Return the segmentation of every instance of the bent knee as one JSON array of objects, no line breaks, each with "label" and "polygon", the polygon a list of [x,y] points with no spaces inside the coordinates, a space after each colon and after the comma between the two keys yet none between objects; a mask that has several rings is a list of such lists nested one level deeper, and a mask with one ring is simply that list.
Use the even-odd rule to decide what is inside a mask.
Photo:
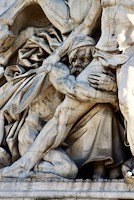
[{"label": "bent knee", "polygon": [[58,170],[60,171],[60,176],[70,179],[75,179],[76,176],[78,172],[78,169],[76,165],[74,164],[76,163],[70,162],[65,162],[61,164],[59,168],[58,166]]},{"label": "bent knee", "polygon": [[75,179],[76,176],[78,172],[78,169],[76,165],[73,160],[71,160],[63,149],[59,148],[55,149],[53,149],[46,154],[45,155],[43,158],[43,160],[47,161],[52,163],[54,168],[55,173],[62,177],[70,179]]}]

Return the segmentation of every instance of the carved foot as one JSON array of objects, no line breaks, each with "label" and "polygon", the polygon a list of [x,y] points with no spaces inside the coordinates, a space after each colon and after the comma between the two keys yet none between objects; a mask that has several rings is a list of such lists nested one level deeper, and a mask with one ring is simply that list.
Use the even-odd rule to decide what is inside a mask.
[{"label": "carved foot", "polygon": [[0,22],[0,52],[4,52],[5,51],[10,47],[11,47],[12,44],[15,38],[15,37],[11,31],[9,30],[9,26],[5,24],[1,24]]},{"label": "carved foot", "polygon": [[55,178],[53,179],[60,179],[69,180],[63,177],[61,177],[55,174],[51,173],[36,172],[36,173],[33,171],[25,170],[22,168],[16,166],[16,167],[13,165],[11,165],[11,166],[3,168],[4,169],[0,169],[0,177],[3,178],[28,178],[26,177],[34,178],[38,178],[51,179]]},{"label": "carved foot", "polygon": [[125,182],[132,184],[134,184],[134,157],[132,157],[132,158],[126,161],[122,166],[122,171],[124,178]]},{"label": "carved foot", "polygon": [[18,163],[17,166],[15,162],[14,164],[8,167],[6,167],[0,170],[1,177],[6,178],[6,177],[15,178],[24,178],[29,177],[31,172],[29,171],[31,170],[27,170],[22,167],[18,166]]},{"label": "carved foot", "polygon": [[31,172],[30,174],[30,178],[38,178],[51,179],[57,179],[68,180],[68,179],[57,175],[52,173],[48,173],[38,172],[34,173],[36,172]]}]

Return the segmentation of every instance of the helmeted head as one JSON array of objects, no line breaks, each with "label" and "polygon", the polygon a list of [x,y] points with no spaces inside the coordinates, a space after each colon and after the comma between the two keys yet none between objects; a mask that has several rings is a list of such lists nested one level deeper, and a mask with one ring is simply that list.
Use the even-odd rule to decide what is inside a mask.
[{"label": "helmeted head", "polygon": [[79,73],[91,62],[92,58],[93,50],[94,52],[95,41],[94,39],[88,36],[82,36],[84,37],[79,37],[75,38],[75,39],[72,43],[68,51],[69,61],[71,65],[72,69],[70,70],[73,72],[78,71]]}]

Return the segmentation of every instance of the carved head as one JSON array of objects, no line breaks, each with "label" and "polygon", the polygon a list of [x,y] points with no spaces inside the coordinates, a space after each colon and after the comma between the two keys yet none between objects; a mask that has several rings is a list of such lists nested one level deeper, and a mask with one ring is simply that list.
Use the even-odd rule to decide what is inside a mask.
[{"label": "carved head", "polygon": [[71,65],[71,73],[77,72],[79,73],[91,62],[92,58],[92,54],[94,50],[95,40],[92,38],[88,36],[84,37],[80,37],[76,38],[72,44],[69,49],[68,55],[69,57],[69,61]]}]

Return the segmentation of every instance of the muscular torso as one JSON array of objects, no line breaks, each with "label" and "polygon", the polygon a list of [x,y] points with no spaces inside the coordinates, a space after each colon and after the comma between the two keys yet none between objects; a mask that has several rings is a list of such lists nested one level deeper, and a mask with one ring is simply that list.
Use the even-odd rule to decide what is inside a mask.
[{"label": "muscular torso", "polygon": [[48,79],[48,75],[45,79],[44,84],[43,84],[41,89],[39,93],[35,99],[34,99],[30,105],[30,112],[35,113],[36,113],[36,117],[37,116],[41,119],[47,122],[49,120],[52,118],[57,106],[62,102],[64,95],[57,91],[53,86]]},{"label": "muscular torso", "polygon": [[96,47],[99,49],[106,51],[114,51],[119,50],[124,51],[129,47],[133,45],[134,41],[134,0],[129,1],[127,0],[102,0],[101,3],[103,9],[102,16],[102,33],[99,41]]}]

